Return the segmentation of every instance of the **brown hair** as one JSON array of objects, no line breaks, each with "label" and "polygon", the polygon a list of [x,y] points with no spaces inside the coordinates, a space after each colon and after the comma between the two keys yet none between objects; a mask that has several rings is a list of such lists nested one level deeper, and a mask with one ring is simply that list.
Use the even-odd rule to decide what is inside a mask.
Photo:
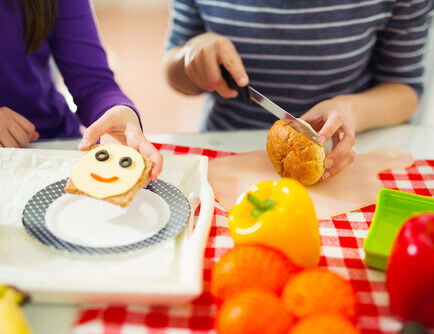
[{"label": "brown hair", "polygon": [[[24,16],[24,36],[26,43],[26,49],[27,53],[32,53],[38,50],[41,46],[43,42],[47,37],[54,23],[56,12],[56,0],[21,0],[22,8]],[[5,0],[8,5],[12,8],[14,7],[11,0]]]},{"label": "brown hair", "polygon": [[26,48],[27,53],[32,53],[38,50],[48,35],[54,23],[56,12],[56,0],[21,0],[24,16],[24,34],[27,47]]}]

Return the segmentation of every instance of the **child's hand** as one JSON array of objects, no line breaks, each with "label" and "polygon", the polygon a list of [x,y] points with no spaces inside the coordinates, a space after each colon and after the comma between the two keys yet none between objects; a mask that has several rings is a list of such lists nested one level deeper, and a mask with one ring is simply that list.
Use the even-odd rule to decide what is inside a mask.
[{"label": "child's hand", "polygon": [[237,96],[237,92],[229,88],[222,76],[218,65],[223,65],[231,74],[239,86],[243,87],[247,85],[249,80],[240,57],[231,41],[220,35],[213,33],[204,33],[189,40],[184,47],[185,51],[184,62],[184,68],[187,75],[197,86],[206,91],[217,91],[223,98],[233,98]]},{"label": "child's hand", "polygon": [[340,172],[353,162],[355,154],[353,148],[355,144],[355,132],[353,112],[350,103],[351,96],[338,96],[338,97],[323,101],[317,104],[300,118],[311,124],[311,125],[317,132],[318,130],[323,146],[331,137],[333,142],[332,151],[327,155],[325,164],[326,169],[323,175],[324,180]]},{"label": "child's hand", "polygon": [[0,147],[13,147],[17,148],[25,146],[31,141],[36,141],[39,137],[39,133],[35,130],[35,126],[31,122],[21,115],[15,112],[7,107],[0,107]]},{"label": "child's hand", "polygon": [[78,147],[81,150],[85,150],[90,146],[94,144],[101,138],[101,143],[111,143],[127,145],[135,149],[141,154],[150,158],[153,163],[153,167],[150,174],[150,180],[156,180],[162,169],[163,157],[159,152],[144,136],[141,130],[138,117],[132,109],[126,106],[115,106],[107,111],[100,118],[87,128]]}]

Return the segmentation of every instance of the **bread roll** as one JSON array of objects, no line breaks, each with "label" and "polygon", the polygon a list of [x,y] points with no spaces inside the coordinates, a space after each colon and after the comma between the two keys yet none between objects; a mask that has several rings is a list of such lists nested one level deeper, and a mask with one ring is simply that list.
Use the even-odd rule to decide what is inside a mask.
[{"label": "bread roll", "polygon": [[323,147],[316,144],[306,137],[295,130],[283,120],[277,120],[269,131],[267,139],[267,151],[270,160],[278,174],[282,177],[292,178],[307,186],[314,184],[321,178],[325,168],[325,151]]}]

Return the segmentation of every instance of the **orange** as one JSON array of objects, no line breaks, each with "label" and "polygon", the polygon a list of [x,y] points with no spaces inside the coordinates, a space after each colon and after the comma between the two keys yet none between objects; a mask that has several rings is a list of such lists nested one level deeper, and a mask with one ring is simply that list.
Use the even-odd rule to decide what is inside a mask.
[{"label": "orange", "polygon": [[222,305],[216,316],[215,328],[219,334],[286,334],[291,325],[292,321],[291,316],[287,313],[278,297],[274,294],[266,291],[252,289],[254,290],[247,290],[225,301]]},{"label": "orange", "polygon": [[318,314],[310,316],[304,318],[295,324],[289,332],[288,334],[354,334],[360,334],[360,332],[349,320],[338,314]]},{"label": "orange", "polygon": [[353,289],[349,282],[337,274],[322,268],[308,268],[293,276],[286,285],[283,292],[282,297],[285,308],[292,314],[300,318],[316,313],[335,312],[339,313],[346,317],[352,317],[355,312],[356,297]]},{"label": "orange", "polygon": [[218,299],[223,299],[250,288],[254,288],[261,289],[279,294],[290,276],[291,272],[295,270],[294,266],[290,264],[286,257],[278,251],[258,245],[242,245],[228,251],[213,267],[210,291],[213,296]]}]

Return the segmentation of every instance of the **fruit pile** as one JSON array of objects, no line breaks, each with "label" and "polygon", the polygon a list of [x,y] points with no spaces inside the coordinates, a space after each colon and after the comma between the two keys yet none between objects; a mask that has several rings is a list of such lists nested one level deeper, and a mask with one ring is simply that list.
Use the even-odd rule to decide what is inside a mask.
[{"label": "fruit pile", "polygon": [[334,333],[347,334],[360,333],[352,322],[355,312],[356,297],[350,283],[340,276],[323,268],[317,267],[320,256],[320,243],[318,223],[312,203],[305,188],[295,180],[282,179],[278,181],[267,181],[257,185],[243,196],[229,214],[229,229],[236,246],[227,252],[214,266],[212,271],[211,292],[219,306],[215,321],[215,328],[219,334],[330,334]]}]

